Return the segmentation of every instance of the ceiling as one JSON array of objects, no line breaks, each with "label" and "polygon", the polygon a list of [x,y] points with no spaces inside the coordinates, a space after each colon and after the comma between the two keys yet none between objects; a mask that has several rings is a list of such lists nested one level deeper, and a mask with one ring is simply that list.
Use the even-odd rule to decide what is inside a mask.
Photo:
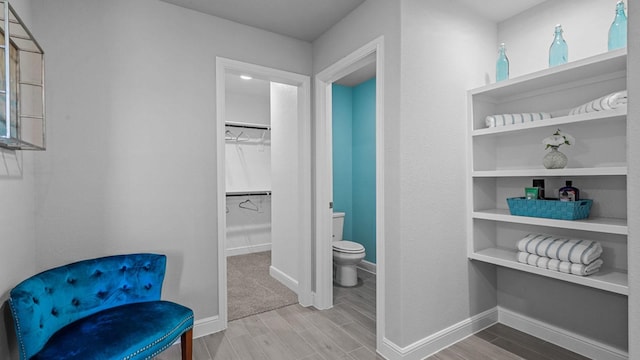
[{"label": "ceiling", "polygon": [[335,83],[346,86],[352,87],[357,85],[365,81],[370,79],[376,75],[376,65],[375,60],[373,63],[367,64],[342,78],[335,81]]},{"label": "ceiling", "polygon": [[[168,3],[262,29],[308,42],[312,42],[366,0],[160,0]],[[483,17],[494,21],[499,22],[547,0],[457,0]]]},{"label": "ceiling", "polygon": [[[308,42],[312,42],[366,0],[160,0],[175,5],[240,23]],[[457,0],[462,4],[483,17],[496,22],[500,22],[548,0]],[[356,85],[375,76],[375,61],[336,82],[348,86]],[[242,81],[236,76],[229,80],[234,91],[253,91],[264,92],[264,86],[253,87],[250,82]]]},{"label": "ceiling", "polygon": [[548,0],[481,0],[482,1],[474,0],[458,0],[458,1],[485,18],[496,22],[500,22],[528,9],[544,2]]},{"label": "ceiling", "polygon": [[160,0],[162,1],[197,11],[294,38],[309,42],[313,41],[366,0]]}]

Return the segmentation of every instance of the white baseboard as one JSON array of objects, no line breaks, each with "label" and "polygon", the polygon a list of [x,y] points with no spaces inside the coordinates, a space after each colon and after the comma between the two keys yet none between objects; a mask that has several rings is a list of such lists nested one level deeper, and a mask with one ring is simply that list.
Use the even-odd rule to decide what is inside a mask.
[{"label": "white baseboard", "polygon": [[628,352],[607,345],[574,333],[523,315],[500,307],[498,307],[498,321],[503,324],[524,332],[582,355],[589,358],[601,360],[619,360],[628,359]]},{"label": "white baseboard", "polygon": [[384,337],[382,349],[378,349],[380,354],[389,360],[419,360],[428,357],[445,348],[450,346],[463,339],[494,324],[498,321],[498,312],[497,308],[492,308],[449,327],[404,347],[400,347],[388,339]]},{"label": "white baseboard", "polygon": [[498,322],[562,347],[592,359],[605,360],[628,360],[628,351],[615,348],[597,341],[500,307],[496,307],[462,321],[405,347],[400,347],[387,338],[383,339],[383,346],[378,352],[388,360],[416,360],[423,359],[457,342]]},{"label": "white baseboard", "polygon": [[363,260],[358,264],[357,268],[375,275],[376,273],[376,264],[365,260]]},{"label": "white baseboard", "polygon": [[[193,334],[193,339],[216,333],[225,329],[225,327],[222,323],[217,315],[212,317],[202,319],[194,321]],[[173,344],[180,344],[181,342],[180,336]]]},{"label": "white baseboard", "polygon": [[271,276],[286,286],[291,290],[297,294],[298,294],[298,281],[292,278],[283,272],[273,266],[270,266],[269,272]]},{"label": "white baseboard", "polygon": [[206,318],[197,320],[194,322],[193,335],[194,338],[197,338],[216,333],[225,329],[225,326],[219,318],[218,315]]},{"label": "white baseboard", "polygon": [[264,244],[252,245],[240,247],[230,248],[226,250],[226,255],[227,257],[231,256],[242,255],[253,253],[262,252],[271,250],[271,243]]}]

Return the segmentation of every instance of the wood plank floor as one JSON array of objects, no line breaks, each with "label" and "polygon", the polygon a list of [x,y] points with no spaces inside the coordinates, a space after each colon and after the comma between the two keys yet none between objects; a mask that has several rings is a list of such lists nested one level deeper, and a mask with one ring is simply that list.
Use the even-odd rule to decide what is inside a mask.
[{"label": "wood plank floor", "polygon": [[447,348],[426,359],[429,360],[513,360],[517,359],[538,360],[587,360],[589,359],[568,350],[502,324],[496,324]]},{"label": "wood plank floor", "polygon": [[[383,358],[375,353],[376,340],[375,317],[376,301],[375,295],[376,281],[375,276],[363,272],[358,274],[361,281],[357,287],[351,288],[334,287],[334,307],[329,310],[320,311],[313,308],[305,308],[296,304],[230,322],[226,331],[194,339],[193,356],[194,360],[251,360],[255,359],[276,360],[379,360]],[[543,360],[582,360],[587,358],[501,324],[497,324],[431,356],[426,360],[507,360],[520,359]],[[173,346],[158,356],[155,360],[180,360],[180,346]]]}]

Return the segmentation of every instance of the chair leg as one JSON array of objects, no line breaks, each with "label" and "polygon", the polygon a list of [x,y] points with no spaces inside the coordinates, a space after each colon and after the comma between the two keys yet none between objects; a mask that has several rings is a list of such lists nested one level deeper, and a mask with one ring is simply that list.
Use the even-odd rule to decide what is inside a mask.
[{"label": "chair leg", "polygon": [[181,337],[181,344],[182,360],[192,360],[192,351],[193,333],[193,329],[189,329],[189,330],[182,334]]}]

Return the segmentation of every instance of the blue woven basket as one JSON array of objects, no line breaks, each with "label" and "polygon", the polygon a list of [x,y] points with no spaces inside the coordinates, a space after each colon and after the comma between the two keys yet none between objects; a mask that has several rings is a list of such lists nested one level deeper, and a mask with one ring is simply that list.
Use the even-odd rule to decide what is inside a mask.
[{"label": "blue woven basket", "polygon": [[575,220],[587,218],[594,200],[589,199],[585,199],[572,202],[567,202],[555,200],[528,200],[522,196],[517,198],[507,198],[507,202],[512,215],[536,217],[569,220]]}]

